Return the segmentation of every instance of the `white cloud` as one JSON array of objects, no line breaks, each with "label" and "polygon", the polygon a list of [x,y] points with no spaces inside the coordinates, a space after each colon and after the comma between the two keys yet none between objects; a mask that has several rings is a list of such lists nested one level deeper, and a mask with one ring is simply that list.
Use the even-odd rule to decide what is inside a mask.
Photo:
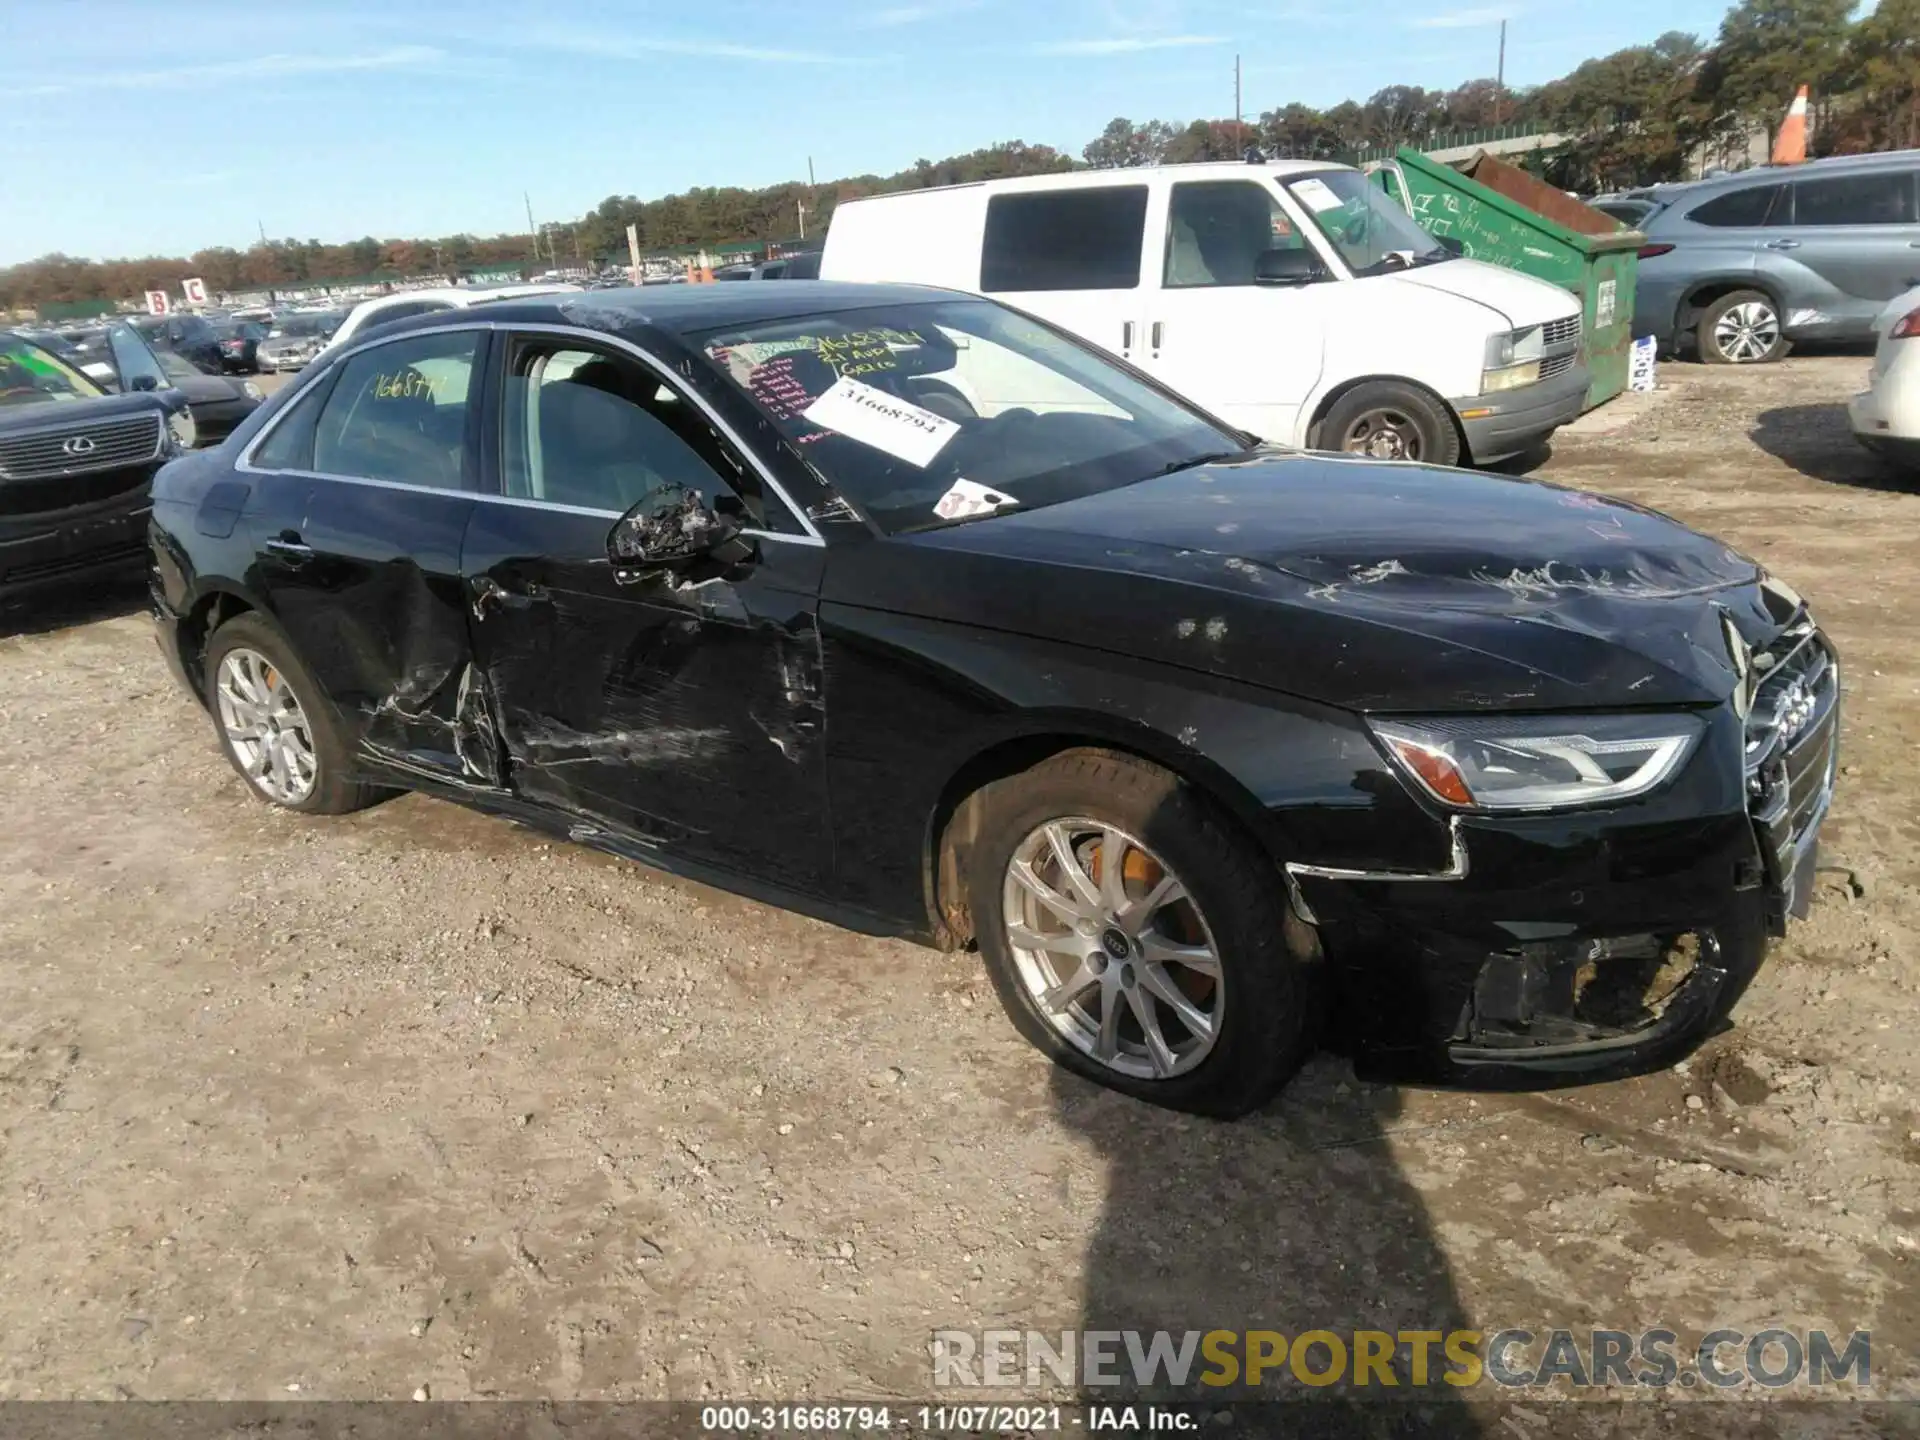
[{"label": "white cloud", "polygon": [[1514,7],[1490,6],[1449,12],[1414,20],[1412,24],[1417,28],[1438,29],[1470,28],[1494,25],[1513,18],[1520,12]]},{"label": "white cloud", "polygon": [[1217,45],[1225,43],[1225,37],[1201,35],[1178,34],[1174,35],[1108,37],[1054,42],[1037,46],[1035,53],[1068,56],[1104,56],[1164,49]]},{"label": "white cloud", "polygon": [[445,51],[422,45],[407,45],[358,54],[326,55],[276,53],[228,61],[138,70],[92,72],[22,87],[18,94],[49,95],[94,90],[163,88],[222,80],[262,80],[309,74],[420,68],[444,61]]},{"label": "white cloud", "polygon": [[960,13],[977,8],[983,0],[925,0],[925,3],[908,3],[882,9],[863,18],[866,25],[877,28],[893,28],[915,24]]},{"label": "white cloud", "polygon": [[499,42],[511,46],[526,45],[580,55],[619,59],[637,59],[652,55],[674,55],[784,64],[839,64],[853,57],[810,51],[740,45],[731,41],[543,30]]}]

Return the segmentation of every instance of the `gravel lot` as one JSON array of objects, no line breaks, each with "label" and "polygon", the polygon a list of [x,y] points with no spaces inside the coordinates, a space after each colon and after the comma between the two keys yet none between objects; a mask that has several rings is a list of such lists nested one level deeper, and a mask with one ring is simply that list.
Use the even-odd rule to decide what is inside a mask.
[{"label": "gravel lot", "polygon": [[288,818],[250,799],[155,653],[138,586],[0,614],[0,1398],[477,1398],[928,1397],[927,1332],[944,1326],[1409,1329],[1588,1326],[1872,1329],[1876,1390],[1920,1397],[1920,628],[1920,486],[1900,488],[1850,443],[1838,402],[1864,382],[1865,359],[1815,356],[1752,372],[1665,366],[1666,391],[1616,402],[1561,437],[1543,475],[1659,506],[1759,557],[1805,593],[1840,643],[1847,668],[1845,769],[1813,916],[1782,943],[1725,1033],[1681,1068],[1630,1082],[1547,1094],[1483,1096],[1358,1085],[1345,1064],[1322,1058],[1266,1114],[1226,1127],[1153,1111],[1062,1077],[1014,1037],[974,960],[850,934],[415,796],[332,822]]}]

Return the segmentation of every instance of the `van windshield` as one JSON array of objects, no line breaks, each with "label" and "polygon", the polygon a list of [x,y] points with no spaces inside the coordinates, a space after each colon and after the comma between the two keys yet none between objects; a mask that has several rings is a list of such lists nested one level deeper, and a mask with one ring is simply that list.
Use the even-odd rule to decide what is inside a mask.
[{"label": "van windshield", "polygon": [[1058,332],[986,300],[959,300],[859,309],[761,322],[694,337],[706,356],[770,421],[826,483],[891,534],[925,529],[1066,501],[1246,450],[1251,439],[1208,420]]},{"label": "van windshield", "polygon": [[1330,169],[1284,182],[1287,190],[1340,253],[1355,275],[1373,275],[1397,268],[1441,262],[1455,257],[1422,228],[1400,206],[1359,171]]}]

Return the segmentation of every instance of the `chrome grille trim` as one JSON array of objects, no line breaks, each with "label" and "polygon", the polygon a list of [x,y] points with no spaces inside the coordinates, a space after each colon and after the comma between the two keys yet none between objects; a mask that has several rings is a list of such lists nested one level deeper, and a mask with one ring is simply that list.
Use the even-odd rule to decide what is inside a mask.
[{"label": "chrome grille trim", "polygon": [[1810,631],[1758,677],[1745,728],[1745,768],[1750,811],[1758,829],[1764,863],[1775,892],[1784,896],[1788,913],[1800,913],[1806,897],[1791,892],[1797,872],[1831,804],[1838,763],[1840,686],[1837,660],[1819,633]]},{"label": "chrome grille trim", "polygon": [[[161,415],[150,412],[98,421],[78,421],[31,432],[0,437],[0,481],[53,479],[120,468],[158,458],[165,438]],[[82,455],[71,455],[63,448],[73,439],[89,440],[94,448]]]}]

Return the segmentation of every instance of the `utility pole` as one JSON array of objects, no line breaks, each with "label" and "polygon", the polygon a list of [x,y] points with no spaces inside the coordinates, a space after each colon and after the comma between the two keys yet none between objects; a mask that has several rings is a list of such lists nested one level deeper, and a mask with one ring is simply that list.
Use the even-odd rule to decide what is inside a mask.
[{"label": "utility pole", "polygon": [[1234,67],[1234,103],[1236,146],[1243,156],[1245,151],[1244,129],[1242,115],[1241,56],[1236,53]]},{"label": "utility pole", "polygon": [[539,258],[539,233],[534,221],[529,192],[523,190],[523,200],[525,204],[530,236],[533,247],[533,259],[537,262]]},{"label": "utility pole", "polygon": [[806,227],[805,220],[808,207],[804,198],[796,200],[799,225],[799,237],[803,242],[806,238]]},{"label": "utility pole", "polygon": [[257,219],[256,223],[259,232],[260,242],[263,247],[268,245],[268,241],[263,222]]},{"label": "utility pole", "polygon": [[1494,120],[1496,125],[1500,124],[1504,108],[1504,58],[1506,42],[1507,21],[1503,18],[1500,23]]}]

